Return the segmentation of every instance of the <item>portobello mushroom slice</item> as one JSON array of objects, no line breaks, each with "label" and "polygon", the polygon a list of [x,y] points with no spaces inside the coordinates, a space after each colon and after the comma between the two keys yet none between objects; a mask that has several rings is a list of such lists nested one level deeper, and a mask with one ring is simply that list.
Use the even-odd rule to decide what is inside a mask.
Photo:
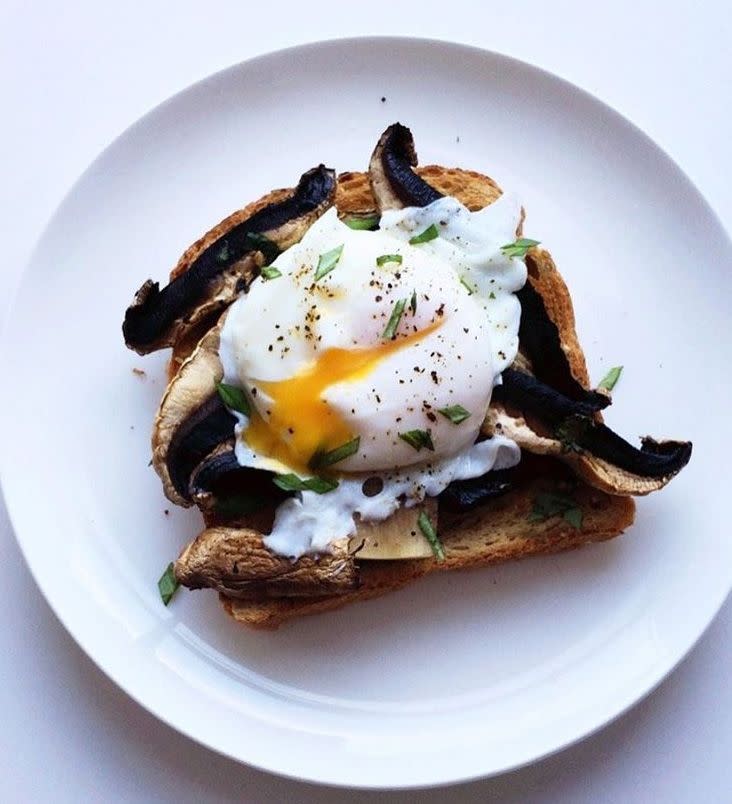
[{"label": "portobello mushroom slice", "polygon": [[644,495],[663,487],[688,463],[692,450],[691,442],[675,441],[658,441],[650,437],[643,438],[640,450],[633,446],[592,416],[592,406],[585,402],[572,400],[528,374],[511,369],[503,372],[503,383],[494,390],[494,396],[482,429],[488,434],[498,432],[514,440],[521,448],[533,453],[555,456],[566,463],[589,484],[610,494],[623,495]]},{"label": "portobello mushroom slice", "polygon": [[248,287],[262,265],[299,240],[312,223],[333,204],[336,189],[335,172],[321,165],[304,173],[296,188],[279,200],[256,210],[252,214],[228,227],[224,224],[212,230],[185,254],[170,283],[161,290],[157,282],[148,279],[137,292],[131,306],[127,309],[122,329],[127,346],[141,354],[146,354],[173,344],[202,321],[225,308]]},{"label": "portobello mushroom slice", "polygon": [[355,561],[348,549],[348,539],[339,540],[331,545],[331,552],[317,557],[304,556],[296,561],[272,553],[264,544],[262,534],[247,528],[213,527],[205,530],[185,549],[174,565],[176,579],[183,585],[191,589],[211,588],[237,599],[260,599],[290,597],[306,597],[343,594],[359,587],[359,577]]},{"label": "portobello mushroom slice", "polygon": [[381,136],[372,154],[369,165],[369,174],[373,192],[380,210],[397,209],[407,206],[425,206],[441,198],[442,194],[421,178],[413,169],[417,164],[417,155],[415,150],[413,137],[410,129],[397,122],[388,127]]},{"label": "portobello mushroom slice", "polygon": [[152,438],[153,465],[163,484],[165,495],[173,502],[188,508],[192,503],[189,485],[192,473],[217,446],[233,438],[235,420],[223,404],[215,387],[222,379],[223,371],[218,354],[220,337],[224,316],[218,324],[203,337],[191,356],[183,364],[165,391],[154,422]]},{"label": "portobello mushroom slice", "polygon": [[439,496],[440,508],[452,512],[467,511],[506,493],[513,488],[514,468],[490,471],[481,476],[464,480],[452,481]]},{"label": "portobello mushroom slice", "polygon": [[418,525],[419,516],[425,512],[438,532],[438,504],[436,498],[425,498],[421,504],[411,507],[401,507],[385,520],[377,521],[358,521],[357,532],[350,540],[349,548],[359,560],[396,560],[422,558],[432,558],[434,554],[431,546]]}]

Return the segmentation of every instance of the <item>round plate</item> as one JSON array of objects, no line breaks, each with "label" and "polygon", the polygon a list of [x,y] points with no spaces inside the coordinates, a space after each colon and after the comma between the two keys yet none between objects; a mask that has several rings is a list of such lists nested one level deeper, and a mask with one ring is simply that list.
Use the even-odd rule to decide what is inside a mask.
[{"label": "round plate", "polygon": [[[0,428],[4,490],[19,542],[38,584],[66,628],[103,670],[142,705],[181,732],[226,755],[274,772],[325,783],[370,787],[405,787],[454,782],[510,769],[557,750],[608,722],[644,695],[672,669],[708,625],[731,587],[732,559],[726,496],[717,491],[728,445],[718,424],[727,418],[732,246],[715,216],[678,167],[628,121],[582,91],[536,68],[488,52],[440,42],[379,38],[329,42],[273,53],[219,73],[172,98],[131,127],[94,162],[64,200],[34,252],[8,324],[1,363],[5,387]],[[422,161],[464,166],[488,173],[520,195],[527,211],[526,232],[550,248],[573,293],[580,335],[595,381],[616,363],[626,366],[607,420],[622,433],[692,438],[696,449],[689,467],[663,492],[638,502],[637,522],[624,537],[572,553],[428,579],[381,599],[299,622],[274,633],[249,632],[226,617],[213,593],[180,593],[168,609],[161,604],[155,584],[162,570],[201,526],[197,513],[172,509],[149,465],[151,422],[163,388],[166,354],[140,358],[124,348],[119,324],[135,290],[149,275],[161,281],[184,249],[219,219],[274,187],[291,186],[304,170],[322,161],[341,170],[364,169],[380,131],[396,119],[412,127]]]}]

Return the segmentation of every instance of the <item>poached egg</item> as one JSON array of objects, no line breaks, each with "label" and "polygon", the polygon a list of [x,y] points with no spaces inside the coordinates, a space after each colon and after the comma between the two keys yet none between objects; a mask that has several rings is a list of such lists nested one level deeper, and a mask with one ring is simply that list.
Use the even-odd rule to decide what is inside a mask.
[{"label": "poached egg", "polygon": [[[293,557],[327,551],[330,542],[355,534],[356,516],[368,520],[385,519],[401,505],[409,506],[440,493],[452,480],[472,478],[519,462],[519,447],[501,436],[475,443],[495,385],[517,354],[520,305],[515,295],[527,279],[524,261],[504,255],[501,247],[514,241],[522,210],[516,199],[505,195],[479,212],[471,212],[454,198],[444,197],[426,207],[384,212],[377,231],[353,230],[339,220],[333,207],[314,223],[299,243],[282,253],[229,309],[221,334],[220,353],[226,383],[243,388],[250,402],[250,416],[237,413],[235,454],[241,465],[304,478],[328,477],[330,489],[325,494],[306,489],[278,506],[272,531],[264,543],[276,553]],[[364,493],[364,480],[378,477],[377,492]]]}]

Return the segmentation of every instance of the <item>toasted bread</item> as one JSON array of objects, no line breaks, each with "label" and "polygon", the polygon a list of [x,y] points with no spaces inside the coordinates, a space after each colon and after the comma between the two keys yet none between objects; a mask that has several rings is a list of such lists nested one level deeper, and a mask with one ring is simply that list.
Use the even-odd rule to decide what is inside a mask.
[{"label": "toasted bread", "polygon": [[[475,568],[508,560],[546,553],[553,553],[612,538],[632,524],[635,507],[632,498],[607,494],[572,477],[561,463],[551,458],[533,461],[532,469],[515,490],[467,513],[440,512],[440,535],[445,551],[445,560],[426,559],[360,562],[360,587],[340,595],[304,598],[286,598],[251,601],[221,596],[223,606],[236,620],[255,628],[274,629],[296,617],[329,611],[347,604],[387,594],[433,571]],[[533,262],[531,281],[543,298],[549,315],[558,328],[562,345],[574,376],[583,386],[588,386],[588,375],[585,359],[576,335],[573,307],[567,288],[548,254],[540,251]],[[431,165],[417,168],[417,172],[439,191],[454,196],[473,211],[496,200],[502,192],[493,180],[477,172]],[[339,175],[336,203],[340,216],[368,214],[377,210],[367,174],[350,172]],[[530,516],[537,493],[560,490],[568,483],[572,485],[572,494],[583,514],[579,529],[559,516],[533,522]],[[174,273],[180,269],[192,252],[208,239],[247,212],[236,213],[205,236],[185,254]],[[170,367],[172,375],[196,344],[187,342],[176,345]],[[246,209],[250,210],[274,199],[271,194]],[[204,513],[208,525],[216,524],[210,514]]]}]

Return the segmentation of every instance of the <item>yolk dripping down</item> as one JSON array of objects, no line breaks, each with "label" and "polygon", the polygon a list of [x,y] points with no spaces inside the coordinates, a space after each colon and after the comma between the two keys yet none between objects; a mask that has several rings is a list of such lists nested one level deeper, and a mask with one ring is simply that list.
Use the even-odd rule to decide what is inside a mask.
[{"label": "yolk dripping down", "polygon": [[370,347],[358,349],[331,348],[324,351],[312,364],[291,378],[279,381],[255,381],[256,386],[271,398],[272,402],[267,408],[268,416],[265,420],[254,407],[243,437],[252,450],[258,454],[275,459],[297,473],[309,475],[308,462],[316,451],[328,451],[339,447],[353,439],[355,435],[341,415],[327,404],[322,395],[327,388],[339,382],[360,379],[366,376],[386,357],[417,342],[439,327],[442,321],[437,321],[420,331]]}]

